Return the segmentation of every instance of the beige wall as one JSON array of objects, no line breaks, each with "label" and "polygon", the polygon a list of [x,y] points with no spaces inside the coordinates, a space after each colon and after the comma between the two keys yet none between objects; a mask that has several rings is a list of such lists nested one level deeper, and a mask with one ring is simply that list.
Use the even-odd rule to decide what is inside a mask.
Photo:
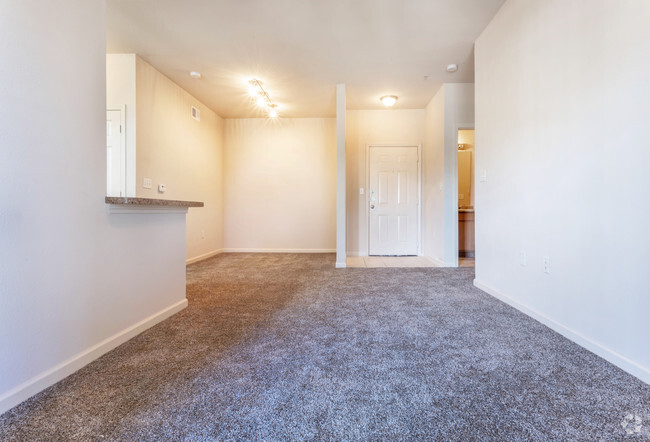
[{"label": "beige wall", "polygon": [[[650,322],[647,315],[650,310],[648,267],[650,260],[650,231],[648,227],[650,192],[649,162],[650,116],[650,58],[640,54],[650,54],[650,2],[634,0],[593,0],[588,2],[589,12],[585,16],[585,2],[556,0],[507,1],[476,42],[476,156],[477,178],[485,171],[487,180],[476,182],[476,284],[650,383]],[[543,256],[550,257],[550,273],[544,273]],[[520,253],[527,254],[527,265],[521,265]]]},{"label": "beige wall", "polygon": [[[346,180],[347,196],[346,201],[347,229],[347,252],[349,256],[368,255],[368,232],[367,209],[366,146],[374,144],[407,145],[421,145],[424,137],[424,110],[347,110],[346,119]],[[364,187],[364,196],[359,193],[360,187]]]},{"label": "beige wall", "polygon": [[293,118],[271,119],[225,119],[224,155],[225,191],[225,249],[235,251],[334,251],[336,246],[336,137],[335,118]]},{"label": "beige wall", "polygon": [[[202,208],[190,208],[187,217],[186,256],[188,260],[220,251],[223,247],[223,120],[216,114],[147,63],[137,56],[136,61],[137,130],[137,169],[136,174],[137,196],[142,197],[202,201],[206,205]],[[192,105],[200,110],[201,121],[192,120],[190,111]],[[153,189],[144,189],[142,185],[145,177],[153,180]],[[157,189],[160,183],[167,187],[166,193],[159,193]]]},{"label": "beige wall", "polygon": [[424,168],[426,175],[424,212],[425,216],[424,249],[426,255],[446,266],[457,266],[458,260],[458,177],[458,129],[472,127],[474,123],[474,84],[448,83],[442,86],[425,109],[425,130],[426,136],[424,156]]}]

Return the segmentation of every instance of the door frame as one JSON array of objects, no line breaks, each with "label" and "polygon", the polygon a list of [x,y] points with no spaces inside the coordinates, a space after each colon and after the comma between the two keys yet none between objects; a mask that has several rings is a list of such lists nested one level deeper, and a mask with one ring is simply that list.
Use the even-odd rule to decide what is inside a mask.
[{"label": "door frame", "polygon": [[[127,195],[127,163],[126,156],[127,158],[126,137],[126,105],[106,105],[106,111],[120,111],[120,124],[121,128],[120,135],[120,146],[121,144],[120,155],[121,172],[120,181],[120,190],[125,198]],[[104,169],[107,174],[108,169],[108,163]],[[105,190],[108,194],[108,189]],[[106,179],[103,181],[106,183]]]},{"label": "door frame", "polygon": [[364,211],[366,220],[367,238],[367,247],[366,256],[370,256],[369,252],[370,248],[370,216],[369,205],[370,157],[370,149],[374,147],[417,148],[417,197],[418,214],[417,219],[417,256],[422,256],[422,231],[422,210],[421,197],[422,193],[421,172],[422,165],[421,144],[406,143],[402,144],[388,144],[372,143],[366,145],[366,159],[365,170],[366,174],[365,181],[365,198]]}]

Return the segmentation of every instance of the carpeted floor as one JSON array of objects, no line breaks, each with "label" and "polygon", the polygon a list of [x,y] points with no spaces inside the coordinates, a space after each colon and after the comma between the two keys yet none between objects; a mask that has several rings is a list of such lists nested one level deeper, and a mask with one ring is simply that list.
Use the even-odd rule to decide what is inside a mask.
[{"label": "carpeted floor", "polygon": [[334,255],[260,254],[224,254],[188,267],[187,292],[189,307],[0,417],[0,440],[203,440],[207,439],[252,440],[579,440],[650,439],[650,386],[640,381],[472,286],[473,269],[409,268],[333,269]]}]

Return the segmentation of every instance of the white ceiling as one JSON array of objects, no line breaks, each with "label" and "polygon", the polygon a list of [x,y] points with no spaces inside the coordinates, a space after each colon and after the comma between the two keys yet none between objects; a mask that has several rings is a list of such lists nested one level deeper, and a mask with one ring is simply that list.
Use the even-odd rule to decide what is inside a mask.
[{"label": "white ceiling", "polygon": [[[386,94],[399,95],[395,109],[423,109],[443,82],[473,82],[473,43],[505,0],[107,0],[107,53],[136,53],[225,119],[264,116],[247,95],[247,80],[256,77],[262,81],[272,100],[278,103],[281,117],[331,117],[335,115],[335,84],[346,83],[348,109],[382,109],[379,97]],[[446,73],[446,65],[457,62],[459,69],[455,74]],[[204,76],[199,80],[191,79],[188,71],[199,71]]]}]

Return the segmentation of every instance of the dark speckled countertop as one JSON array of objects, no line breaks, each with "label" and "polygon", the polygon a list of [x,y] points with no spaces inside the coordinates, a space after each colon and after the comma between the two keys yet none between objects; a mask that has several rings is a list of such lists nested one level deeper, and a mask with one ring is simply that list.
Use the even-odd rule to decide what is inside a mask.
[{"label": "dark speckled countertop", "polygon": [[156,206],[179,207],[204,207],[204,202],[159,199],[131,197],[106,197],[105,199],[106,204],[137,206]]}]

